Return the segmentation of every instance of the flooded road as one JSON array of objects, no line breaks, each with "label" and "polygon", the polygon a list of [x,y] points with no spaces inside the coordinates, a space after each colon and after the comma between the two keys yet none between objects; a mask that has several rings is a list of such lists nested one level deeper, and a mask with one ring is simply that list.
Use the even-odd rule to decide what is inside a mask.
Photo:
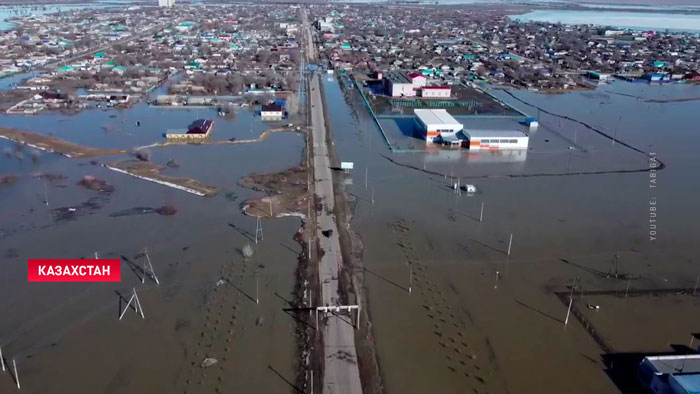
[{"label": "flooded road", "polygon": [[[700,230],[692,199],[700,185],[693,181],[700,166],[692,151],[700,139],[694,131],[699,102],[653,104],[625,95],[657,97],[696,97],[700,92],[696,86],[645,86],[619,82],[594,91],[551,96],[514,90],[514,97],[558,115],[563,115],[615,134],[615,138],[663,160],[668,167],[655,173],[657,187],[650,189],[650,156],[625,148],[573,121],[540,112],[540,127],[532,136],[526,158],[494,157],[476,161],[470,152],[453,152],[392,154],[365,111],[361,110],[359,122],[343,104],[344,98],[337,81],[327,78],[324,82],[339,161],[354,161],[353,179],[345,181],[347,192],[356,198],[352,229],[361,235],[364,245],[365,282],[382,380],[387,393],[460,392],[518,393],[561,392],[578,393],[614,393],[619,392],[604,372],[601,349],[576,320],[564,326],[566,308],[553,293],[566,290],[574,279],[583,291],[625,289],[626,281],[607,277],[617,254],[619,271],[640,277],[631,282],[631,288],[692,287],[700,270],[693,257],[699,251],[695,239]],[[657,344],[687,342],[688,336],[648,320],[643,335],[632,336],[620,350],[631,350],[631,341],[646,351],[649,337]],[[455,195],[446,176],[476,184],[478,193]],[[494,89],[493,95],[536,117],[537,109]],[[650,199],[658,202],[654,241],[650,241]],[[601,322],[604,336],[625,336],[625,328]],[[604,307],[620,319],[634,310],[611,302]],[[358,109],[364,109],[356,93],[350,90],[350,102]],[[510,235],[514,234],[510,257],[507,252]],[[482,202],[484,206],[483,221],[478,221]],[[577,150],[569,150],[575,138]]]}]

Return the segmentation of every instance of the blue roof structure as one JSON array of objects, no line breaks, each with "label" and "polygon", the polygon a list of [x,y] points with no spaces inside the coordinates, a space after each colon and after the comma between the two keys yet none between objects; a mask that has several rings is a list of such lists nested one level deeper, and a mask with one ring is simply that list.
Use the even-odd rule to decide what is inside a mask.
[{"label": "blue roof structure", "polygon": [[679,387],[684,390],[682,393],[689,394],[700,394],[700,374],[677,374],[672,376],[672,379],[676,381]]}]

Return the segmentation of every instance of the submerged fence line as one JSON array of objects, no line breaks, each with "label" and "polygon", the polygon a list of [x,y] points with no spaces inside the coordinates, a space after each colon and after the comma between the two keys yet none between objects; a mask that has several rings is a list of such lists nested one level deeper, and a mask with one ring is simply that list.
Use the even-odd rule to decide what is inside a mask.
[{"label": "submerged fence line", "polygon": [[384,138],[390,150],[394,153],[394,149],[391,143],[379,121],[376,116],[363,91],[354,78],[352,78],[355,88],[359,91],[364,103],[370,114],[372,118],[378,127]]}]

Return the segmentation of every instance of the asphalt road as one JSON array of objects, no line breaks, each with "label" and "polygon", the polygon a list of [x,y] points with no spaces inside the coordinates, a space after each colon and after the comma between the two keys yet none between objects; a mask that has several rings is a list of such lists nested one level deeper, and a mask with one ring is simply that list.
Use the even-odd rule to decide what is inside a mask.
[{"label": "asphalt road", "polygon": [[[319,86],[320,76],[315,73],[312,77],[310,85],[313,149],[313,160],[315,180],[315,190],[323,205],[321,211],[317,216],[317,238],[323,251],[319,264],[319,276],[322,293],[322,301],[324,306],[338,305],[339,293],[338,275],[343,263],[338,235],[338,229],[334,213],[334,198],[332,173],[327,146],[327,132],[324,121],[323,104]],[[339,393],[356,394],[362,393],[354,339],[354,331],[350,314],[344,312],[336,314],[327,314],[323,320],[319,314],[319,320],[323,322],[323,337],[325,361],[325,371],[323,379],[323,394]],[[323,236],[322,231],[332,230],[330,237]]]},{"label": "asphalt road", "polygon": [[313,37],[310,24],[308,23],[306,10],[302,10],[302,24],[304,28],[305,32],[306,45],[305,46],[306,55],[309,63],[313,63],[316,58],[316,50],[315,46],[313,42]]}]

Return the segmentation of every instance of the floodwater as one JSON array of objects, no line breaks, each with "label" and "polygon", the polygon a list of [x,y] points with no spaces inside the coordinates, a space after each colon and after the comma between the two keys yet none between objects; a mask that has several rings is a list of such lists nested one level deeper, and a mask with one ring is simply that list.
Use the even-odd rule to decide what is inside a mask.
[{"label": "floodwater", "polygon": [[110,4],[105,2],[94,2],[96,3],[49,5],[26,5],[4,6],[0,7],[0,30],[8,30],[13,28],[14,24],[6,20],[16,17],[33,16],[39,16],[47,14],[72,11],[77,10],[82,10],[90,8],[98,8],[114,6],[114,3]]},{"label": "floodwater", "polygon": [[[144,103],[140,103],[128,110],[112,109],[100,109],[84,111],[74,115],[66,115],[56,112],[46,113],[39,116],[18,116],[0,115],[0,120],[5,127],[13,127],[25,130],[38,131],[82,145],[106,148],[127,148],[143,146],[165,141],[163,134],[171,130],[185,129],[194,120],[201,118],[216,120],[211,141],[224,141],[233,138],[241,140],[257,138],[265,130],[273,125],[278,126],[282,123],[268,123],[261,121],[259,115],[246,108],[239,110],[233,118],[218,117],[216,110],[210,107],[194,108],[150,106]],[[76,124],[90,125],[90,127],[76,127]]]},{"label": "floodwater", "polygon": [[9,88],[19,83],[24,80],[35,76],[39,74],[39,72],[26,72],[18,73],[6,76],[7,77],[0,78],[0,90],[4,90]]},{"label": "floodwater", "polygon": [[[539,110],[495,89],[492,93],[527,114],[540,117],[540,127],[533,135],[525,157],[474,161],[468,151],[440,153],[392,153],[364,109],[358,121],[343,105],[343,95],[336,81],[326,80],[325,87],[339,161],[354,161],[354,172],[345,189],[357,199],[351,227],[363,238],[364,277],[382,381],[387,393],[538,393],[542,392],[611,393],[619,392],[604,372],[601,348],[573,317],[565,327],[566,307],[553,292],[566,291],[574,279],[582,290],[625,290],[626,280],[607,277],[618,254],[618,271],[635,275],[631,289],[692,287],[700,270],[694,256],[698,254],[699,214],[694,202],[700,186],[695,180],[700,167],[695,148],[700,142],[696,124],[700,102],[648,103],[645,98],[660,99],[700,97],[700,87],[687,85],[652,86],[617,82],[594,91],[552,95],[515,91],[514,96],[542,108]],[[603,336],[627,338],[623,346],[612,350],[650,350],[649,342],[667,351],[666,343],[687,343],[689,337],[651,317],[639,326],[600,323]],[[637,307],[602,305],[620,321],[639,313],[645,299],[636,298]],[[476,195],[456,195],[445,178],[453,176],[478,187]],[[668,165],[655,173],[633,171],[650,168],[649,157],[631,148],[650,153]],[[657,201],[655,239],[650,241],[650,199]],[[616,143],[576,122],[580,121],[606,134],[615,135]],[[356,93],[349,94],[354,108],[363,109]],[[511,256],[506,255],[512,233]],[[483,221],[478,220],[484,203]],[[675,305],[670,298],[664,306]],[[657,186],[650,190],[651,178]]]},{"label": "floodwater", "polygon": [[[31,393],[78,393],[229,392],[233,391],[278,393],[290,390],[295,378],[295,319],[284,311],[291,299],[299,246],[292,238],[301,223],[297,217],[263,221],[263,240],[255,246],[256,220],[240,213],[243,201],[261,194],[238,186],[240,178],[253,172],[274,172],[299,164],[305,139],[299,134],[277,133],[259,143],[231,145],[177,146],[150,149],[150,159],[161,166],[172,160],[178,167],[164,169],[164,175],[190,177],[221,188],[215,197],[205,198],[108,170],[98,164],[125,158],[129,155],[82,160],[70,159],[25,148],[18,153],[13,143],[0,140],[0,173],[19,176],[16,184],[0,186],[0,312],[0,345],[6,359],[16,358],[23,391]],[[73,116],[50,113],[33,116],[1,116],[1,123],[92,146],[129,148],[164,140],[161,134],[168,128],[182,128],[199,117],[215,119],[214,139],[257,137],[267,126],[245,108],[232,119],[217,118],[215,109],[162,109],[140,104],[129,110],[89,110]],[[99,284],[31,284],[26,281],[27,258],[93,258],[96,251],[101,258],[122,258],[122,282]],[[146,319],[130,311],[118,321],[119,295],[129,299],[132,288],[136,288]],[[75,185],[85,175],[95,176],[116,187],[112,194],[101,194]],[[177,209],[175,216],[123,215],[135,208],[158,208],[168,203]],[[140,279],[144,248],[148,250],[161,285]],[[61,207],[77,207],[79,213],[71,220],[57,220],[50,210]],[[9,374],[0,375],[0,392],[9,392],[13,384]],[[246,244],[254,244],[255,254],[246,264],[240,249]],[[46,181],[33,177],[37,173],[61,174],[64,180]],[[219,363],[205,369],[199,366],[205,357],[215,357]],[[259,304],[255,304],[257,276]]]},{"label": "floodwater", "polygon": [[592,11],[570,10],[535,10],[524,14],[512,16],[515,20],[569,24],[589,24],[639,30],[665,30],[677,32],[700,32],[700,19],[697,14],[638,12],[616,11]]}]

